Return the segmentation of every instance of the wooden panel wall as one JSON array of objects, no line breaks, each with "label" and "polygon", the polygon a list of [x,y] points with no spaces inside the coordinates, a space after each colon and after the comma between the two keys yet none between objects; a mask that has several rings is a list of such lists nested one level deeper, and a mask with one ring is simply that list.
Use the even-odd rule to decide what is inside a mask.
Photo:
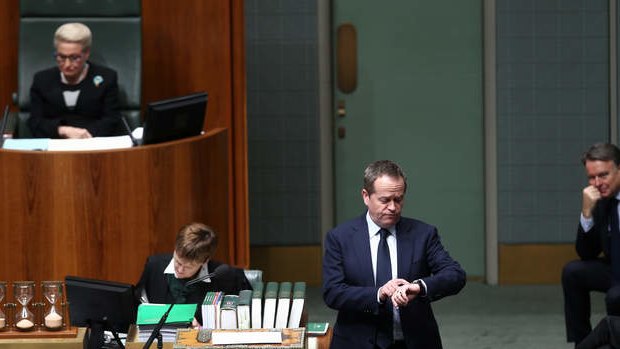
[{"label": "wooden panel wall", "polygon": [[173,1],[165,0],[142,0],[143,37],[143,76],[142,93],[143,103],[164,98],[203,90],[209,93],[208,109],[206,119],[206,130],[221,126],[232,130],[230,144],[233,151],[228,164],[233,177],[230,183],[232,195],[229,199],[230,219],[229,223],[232,242],[228,245],[231,262],[244,267],[249,266],[249,222],[247,188],[247,156],[245,94],[245,78],[243,0],[212,1],[196,0]]},{"label": "wooden panel wall", "polygon": [[560,284],[562,269],[566,263],[572,260],[578,259],[574,244],[500,244],[499,249],[499,284]]},{"label": "wooden panel wall", "polygon": [[[226,203],[213,203],[220,205],[226,204],[229,208],[228,229],[220,234],[225,234],[226,245],[222,244],[220,248],[226,248],[227,262],[243,267],[249,266],[249,223],[247,191],[247,144],[246,140],[245,75],[243,0],[219,0],[215,1],[193,0],[174,1],[164,0],[142,0],[143,41],[142,107],[151,101],[203,90],[209,92],[209,102],[206,120],[206,129],[210,130],[221,127],[230,130],[228,140],[231,151],[223,166],[227,166],[230,175],[228,182],[230,194]],[[11,102],[11,93],[17,90],[17,63],[19,24],[19,0],[3,0],[0,15],[0,68],[0,106]]]}]

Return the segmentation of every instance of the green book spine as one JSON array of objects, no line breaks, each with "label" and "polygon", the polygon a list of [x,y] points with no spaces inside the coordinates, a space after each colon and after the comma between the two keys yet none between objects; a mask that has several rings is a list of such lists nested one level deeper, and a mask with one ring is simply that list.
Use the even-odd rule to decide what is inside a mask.
[{"label": "green book spine", "polygon": [[278,292],[278,282],[268,282],[266,285],[264,293],[266,299],[269,298],[277,298]]},{"label": "green book spine", "polygon": [[252,290],[243,290],[239,292],[238,305],[250,305],[253,292]]},{"label": "green book spine", "polygon": [[264,282],[258,282],[253,286],[252,297],[253,298],[261,298],[262,300],[264,287]]},{"label": "green book spine", "polygon": [[235,310],[237,307],[239,303],[239,296],[237,295],[225,295],[222,301],[221,308],[219,309],[224,310]]},{"label": "green book spine", "polygon": [[292,287],[292,283],[290,282],[282,282],[280,285],[279,291],[278,298],[290,298],[291,294]]},{"label": "green book spine", "polygon": [[293,299],[305,298],[306,288],[306,282],[300,281],[299,282],[295,282],[293,289]]}]

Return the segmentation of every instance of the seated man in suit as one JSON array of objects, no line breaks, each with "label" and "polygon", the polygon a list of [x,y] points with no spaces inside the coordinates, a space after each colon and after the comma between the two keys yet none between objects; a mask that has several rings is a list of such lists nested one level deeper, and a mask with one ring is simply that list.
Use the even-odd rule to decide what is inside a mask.
[{"label": "seated man in suit", "polygon": [[34,137],[53,138],[86,138],[113,135],[118,127],[121,115],[119,109],[117,75],[115,71],[88,61],[92,40],[91,30],[85,25],[80,23],[68,23],[59,27],[54,35],[55,57],[57,66],[36,73],[30,90],[30,117],[27,122]]},{"label": "seated man in suit", "polygon": [[[347,349],[351,348],[368,349],[419,349],[440,349],[442,345],[437,324],[431,309],[430,303],[440,298],[458,293],[466,284],[466,275],[459,263],[452,259],[441,243],[436,227],[415,219],[401,217],[407,185],[406,177],[400,166],[391,161],[385,160],[372,163],[364,171],[364,184],[361,192],[367,211],[362,215],[338,226],[327,233],[323,263],[323,298],[329,307],[339,311],[333,331],[331,349]],[[407,296],[407,300],[391,299],[397,290]],[[393,302],[399,302],[399,309],[394,308]]]},{"label": "seated man in suit", "polygon": [[[143,302],[173,304],[189,304],[193,303],[201,305],[208,291],[222,291],[228,294],[237,294],[243,289],[253,289],[241,269],[229,267],[211,259],[215,252],[217,245],[217,235],[212,229],[202,223],[191,223],[181,228],[177,235],[175,249],[172,254],[162,254],[148,257],[141,277],[136,287],[136,295]],[[214,272],[217,274],[193,284],[187,285],[190,280],[200,278]],[[197,308],[195,321],[193,325],[197,326],[202,322],[200,307]]]},{"label": "seated man in suit", "polygon": [[580,343],[591,331],[590,316],[590,291],[605,292],[606,311],[608,315],[620,316],[620,224],[618,219],[620,192],[620,149],[611,143],[598,143],[591,146],[581,158],[589,184],[582,191],[582,204],[575,245],[579,259],[566,264],[562,273],[562,283],[564,295],[565,322],[568,342]]}]

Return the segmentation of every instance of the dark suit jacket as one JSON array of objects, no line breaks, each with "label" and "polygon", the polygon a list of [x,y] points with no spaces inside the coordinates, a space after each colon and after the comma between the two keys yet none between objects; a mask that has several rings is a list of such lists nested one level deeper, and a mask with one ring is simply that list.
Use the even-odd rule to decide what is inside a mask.
[{"label": "dark suit jacket", "polygon": [[[379,307],[377,300],[377,291],[381,285],[375,286],[366,218],[366,214],[332,229],[327,235],[325,241],[325,253],[323,263],[323,297],[328,306],[339,311],[333,334],[331,349],[365,348],[372,349],[376,339]],[[398,277],[410,281],[421,279],[427,284],[427,297],[418,297],[404,307],[399,308],[402,328],[407,348],[424,349],[442,348],[438,327],[431,308],[430,302],[459,292],[466,285],[465,273],[458,263],[452,259],[442,245],[435,227],[414,219],[402,218],[396,227]]]},{"label": "dark suit jacket", "polygon": [[598,201],[593,209],[592,216],[594,224],[591,230],[585,233],[580,223],[578,225],[578,230],[576,242],[576,250],[581,259],[586,260],[596,259],[602,251],[604,254],[604,260],[609,263],[610,249],[610,240],[611,238],[609,228],[611,210],[615,209],[610,203],[610,199],[606,198]]},{"label": "dark suit jacket", "polygon": [[[75,86],[62,84],[60,75],[60,71],[57,67],[46,69],[35,74],[30,91],[30,116],[28,124],[34,137],[53,138],[59,138],[57,128],[62,125],[86,128],[93,137],[114,135],[119,126],[120,116],[118,101],[118,90],[117,75],[115,71],[89,62],[89,70],[84,80]],[[64,105],[63,90],[77,90],[81,90],[75,107],[72,111]]]},{"label": "dark suit jacket", "polygon": [[[172,258],[172,254],[161,254],[148,257],[140,280],[136,286],[136,297],[138,300],[143,289],[146,291],[150,303],[158,303],[169,304],[175,302],[168,286],[168,282],[164,271]],[[185,303],[190,304],[194,303],[199,305],[196,314],[196,318],[201,324],[202,322],[200,307],[208,291],[222,291],[228,294],[237,294],[242,290],[252,288],[244,273],[241,269],[231,267],[227,272],[212,278],[210,283],[200,282],[195,285],[194,291],[188,295]],[[214,261],[209,261],[208,264],[209,271],[212,272],[222,263]]]}]

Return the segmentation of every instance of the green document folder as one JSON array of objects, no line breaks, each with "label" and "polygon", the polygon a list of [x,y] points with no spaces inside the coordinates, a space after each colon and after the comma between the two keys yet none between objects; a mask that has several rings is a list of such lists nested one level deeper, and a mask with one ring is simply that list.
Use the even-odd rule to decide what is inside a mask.
[{"label": "green document folder", "polygon": [[[138,325],[150,325],[157,324],[168,309],[171,304],[164,304],[144,303],[139,305],[136,323]],[[175,304],[168,316],[165,323],[192,323],[197,306],[197,304]]]}]

